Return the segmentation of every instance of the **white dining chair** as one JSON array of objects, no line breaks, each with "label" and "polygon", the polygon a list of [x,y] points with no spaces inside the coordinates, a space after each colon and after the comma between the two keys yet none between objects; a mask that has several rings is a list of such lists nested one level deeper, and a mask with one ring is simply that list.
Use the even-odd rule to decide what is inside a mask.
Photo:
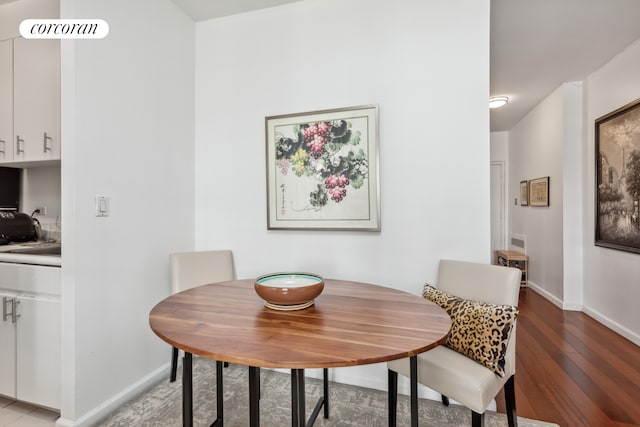
[{"label": "white dining chair", "polygon": [[[233,260],[232,251],[228,250],[213,250],[211,251],[200,251],[176,253],[170,254],[171,285],[172,294],[186,290],[201,285],[225,281],[232,280],[234,275],[233,270]],[[173,346],[171,366],[170,383],[176,380],[179,350]]]},{"label": "white dining chair", "polygon": [[[510,329],[503,360],[501,360],[502,376],[467,356],[444,345],[439,346],[417,356],[417,381],[442,395],[443,404],[449,405],[449,397],[472,410],[472,427],[484,426],[484,412],[503,386],[505,391],[506,409],[509,427],[517,427],[514,384],[516,339],[515,320],[519,295],[521,272],[516,268],[449,260],[440,260],[437,283],[437,290],[467,301],[476,301],[497,306],[509,306],[513,308],[511,319],[513,323]],[[387,363],[389,384],[389,426],[395,426],[397,398],[397,375],[410,376],[410,359],[401,359]]]}]

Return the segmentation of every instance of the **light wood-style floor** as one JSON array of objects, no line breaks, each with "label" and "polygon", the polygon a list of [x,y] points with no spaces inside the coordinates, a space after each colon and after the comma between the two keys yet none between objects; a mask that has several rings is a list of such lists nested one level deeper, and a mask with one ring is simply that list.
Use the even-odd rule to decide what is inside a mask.
[{"label": "light wood-style floor", "polygon": [[[520,295],[516,353],[517,357],[515,382],[517,415],[525,417],[556,423],[563,427],[619,427],[640,426],[640,347],[610,330],[582,312],[563,311],[530,289],[522,288]],[[498,411],[504,412],[504,398],[501,394],[497,399]]]}]

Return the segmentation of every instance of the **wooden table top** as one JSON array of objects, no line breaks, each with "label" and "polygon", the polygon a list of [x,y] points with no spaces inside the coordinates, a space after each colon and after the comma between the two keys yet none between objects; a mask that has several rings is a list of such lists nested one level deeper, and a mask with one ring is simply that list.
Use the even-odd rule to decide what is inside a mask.
[{"label": "wooden table top", "polygon": [[413,356],[429,350],[443,342],[451,327],[450,317],[443,309],[422,297],[398,290],[364,283],[326,279],[324,290],[311,307],[294,311],[277,311],[265,307],[253,288],[253,278],[205,285],[172,295],[155,306],[148,315],[151,328],[163,341],[191,353],[220,361],[256,367],[295,369],[341,367],[377,363]]}]

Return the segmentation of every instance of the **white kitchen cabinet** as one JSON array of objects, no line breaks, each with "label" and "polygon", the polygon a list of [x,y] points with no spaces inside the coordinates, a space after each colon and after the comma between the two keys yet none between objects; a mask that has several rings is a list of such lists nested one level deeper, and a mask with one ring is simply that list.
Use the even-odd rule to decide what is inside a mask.
[{"label": "white kitchen cabinet", "polygon": [[0,41],[0,162],[8,162],[13,161],[14,134],[13,129],[13,42],[10,38],[9,40]]},{"label": "white kitchen cabinet", "polygon": [[13,40],[13,113],[14,149],[13,158],[14,162],[28,162],[60,159],[60,41],[48,39],[26,39],[18,37]]},{"label": "white kitchen cabinet", "polygon": [[29,402],[52,408],[60,408],[61,333],[61,318],[60,301],[56,299],[22,295],[17,297],[18,304],[17,309],[19,316],[16,323],[16,396],[18,400]]},{"label": "white kitchen cabinet", "polygon": [[2,314],[3,316],[0,323],[0,395],[12,397],[16,397],[16,330],[15,323],[13,323],[11,313],[15,294],[0,292],[0,299],[3,303]]},{"label": "white kitchen cabinet", "polygon": [[7,302],[0,323],[0,394],[15,399],[55,409],[60,408],[61,330],[61,305],[60,300],[61,268],[20,264],[0,263],[0,299]]}]

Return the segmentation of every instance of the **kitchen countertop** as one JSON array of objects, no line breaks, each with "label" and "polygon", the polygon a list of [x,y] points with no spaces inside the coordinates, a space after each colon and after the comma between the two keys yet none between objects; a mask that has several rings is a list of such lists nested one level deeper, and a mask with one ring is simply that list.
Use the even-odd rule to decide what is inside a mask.
[{"label": "kitchen countertop", "polygon": [[[16,243],[0,246],[0,262],[50,266],[61,267],[61,255],[57,254],[43,253],[32,253],[35,251],[49,252],[57,248],[61,248],[61,243],[55,242],[26,242],[22,243]],[[22,254],[19,251],[24,251]],[[18,251],[17,253],[11,251]]]}]

